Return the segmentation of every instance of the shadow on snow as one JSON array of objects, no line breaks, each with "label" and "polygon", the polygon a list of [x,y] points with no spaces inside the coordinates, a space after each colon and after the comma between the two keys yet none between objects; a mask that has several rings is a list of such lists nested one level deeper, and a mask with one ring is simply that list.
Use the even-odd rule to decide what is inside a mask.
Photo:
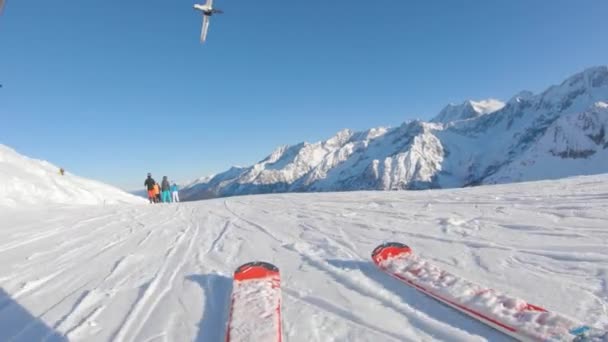
[{"label": "shadow on snow", "polygon": [[0,341],[37,341],[60,342],[69,341],[66,337],[54,330],[47,325],[39,318],[33,315],[16,301],[10,297],[11,296],[0,287]]},{"label": "shadow on snow", "polygon": [[225,337],[229,312],[232,287],[232,279],[219,274],[207,274],[203,275],[191,275],[185,278],[198,284],[203,291],[205,299],[203,315],[198,326],[198,332],[194,341],[198,342],[215,341],[224,341]]},{"label": "shadow on snow", "polygon": [[332,266],[346,270],[358,270],[363,273],[366,277],[370,278],[401,298],[403,302],[413,308],[426,314],[436,320],[458,328],[471,334],[481,336],[489,341],[513,341],[513,339],[464,314],[437,301],[381,271],[373,263],[365,261],[345,260],[330,259],[326,261]]}]

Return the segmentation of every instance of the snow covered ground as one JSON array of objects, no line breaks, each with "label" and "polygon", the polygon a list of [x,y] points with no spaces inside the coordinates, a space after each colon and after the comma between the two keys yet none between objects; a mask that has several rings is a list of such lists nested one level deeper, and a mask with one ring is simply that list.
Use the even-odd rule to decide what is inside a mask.
[{"label": "snow covered ground", "polygon": [[0,341],[64,341],[223,341],[234,268],[253,259],[271,262],[282,270],[284,341],[509,341],[507,337],[428,298],[376,269],[370,261],[371,250],[384,240],[408,243],[415,251],[450,272],[604,329],[608,328],[608,174],[561,180],[459,189],[410,192],[368,192],[250,196],[170,205],[116,205],[35,209],[0,207]]},{"label": "snow covered ground", "polygon": [[45,161],[30,158],[20,154],[8,146],[0,144],[0,198],[0,207],[7,207],[40,206],[45,207],[55,204],[96,205],[126,203],[146,203],[141,198],[129,194],[119,189],[100,182],[80,177],[67,172],[63,175],[59,174],[59,167]]}]

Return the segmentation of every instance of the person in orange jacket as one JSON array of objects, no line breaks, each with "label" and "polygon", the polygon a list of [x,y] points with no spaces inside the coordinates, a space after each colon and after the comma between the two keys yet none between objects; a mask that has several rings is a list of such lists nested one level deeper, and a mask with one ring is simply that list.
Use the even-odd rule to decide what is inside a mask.
[{"label": "person in orange jacket", "polygon": [[155,203],[159,203],[160,201],[160,193],[161,193],[159,184],[157,183],[156,182],[154,186],[155,196]]}]

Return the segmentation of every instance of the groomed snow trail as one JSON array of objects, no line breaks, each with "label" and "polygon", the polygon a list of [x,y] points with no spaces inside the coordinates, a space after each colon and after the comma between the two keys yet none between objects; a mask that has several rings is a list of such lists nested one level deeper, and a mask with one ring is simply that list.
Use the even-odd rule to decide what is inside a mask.
[{"label": "groomed snow trail", "polygon": [[370,261],[371,250],[383,241],[400,241],[448,271],[603,329],[608,329],[608,175],[554,181],[452,190],[412,192],[372,192],[252,196],[170,205],[136,205],[93,207],[51,208],[42,210],[0,208],[0,341],[224,341],[234,269],[245,262],[257,260],[270,262],[281,269],[283,301],[282,313],[284,341],[507,341],[511,339],[430,299],[376,269]]}]

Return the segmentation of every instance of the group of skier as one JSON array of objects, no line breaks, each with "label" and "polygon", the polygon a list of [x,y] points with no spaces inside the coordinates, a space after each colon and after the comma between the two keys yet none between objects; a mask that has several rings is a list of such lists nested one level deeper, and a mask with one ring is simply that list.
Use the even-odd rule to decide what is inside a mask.
[{"label": "group of skier", "polygon": [[175,203],[179,202],[179,191],[178,187],[173,181],[172,185],[168,180],[167,176],[163,176],[163,178],[160,184],[155,181],[152,177],[151,173],[148,173],[147,178],[144,183],[148,193],[148,198],[151,203]]}]

